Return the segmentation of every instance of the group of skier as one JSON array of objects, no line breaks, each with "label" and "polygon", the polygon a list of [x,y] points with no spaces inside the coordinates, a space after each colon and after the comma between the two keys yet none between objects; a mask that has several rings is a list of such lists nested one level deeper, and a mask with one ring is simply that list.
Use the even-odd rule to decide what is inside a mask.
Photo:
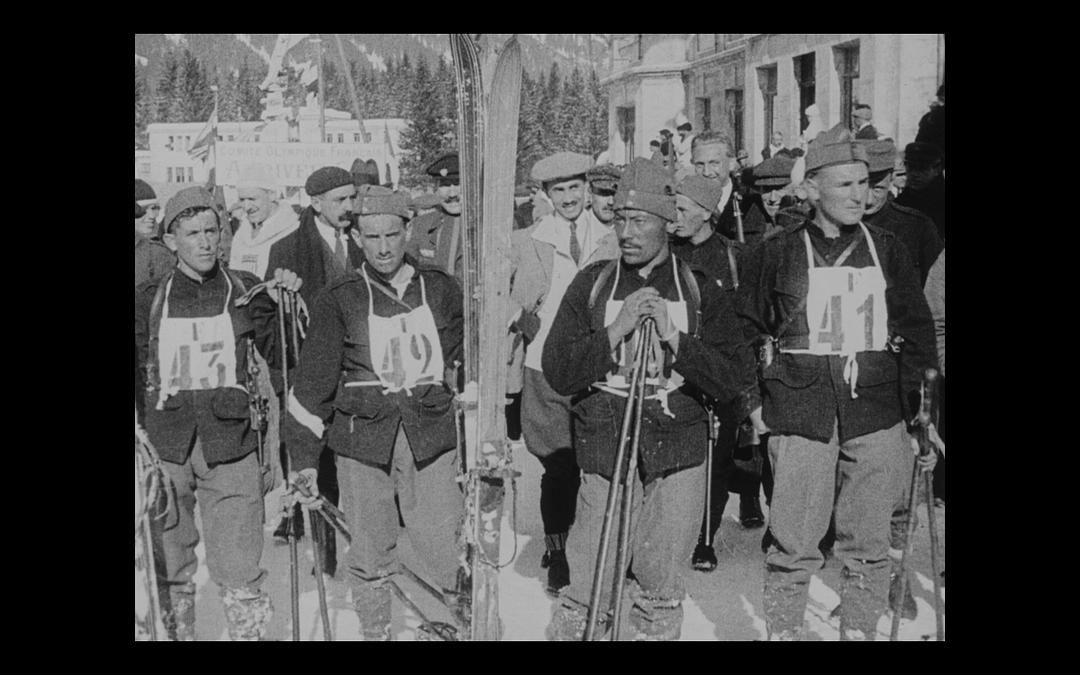
[{"label": "group of skier", "polygon": [[[843,564],[840,621],[842,639],[874,639],[909,524],[908,483],[918,448],[911,431],[925,371],[939,366],[934,324],[918,267],[901,234],[866,222],[870,192],[896,160],[892,141],[857,141],[835,128],[808,145],[800,184],[791,184],[789,157],[767,159],[736,185],[733,143],[720,133],[693,137],[690,176],[639,157],[624,167],[594,166],[590,156],[563,151],[537,161],[530,174],[552,211],[511,236],[509,336],[514,348],[506,381],[527,450],[539,459],[548,591],[557,597],[549,638],[576,639],[612,628],[610,587],[597,580],[629,573],[633,637],[677,640],[682,629],[685,567],[709,571],[717,565],[713,542],[729,487],[739,492],[743,526],[763,525],[757,486],[763,482],[769,506],[763,593],[769,639],[800,639],[809,581],[829,550]],[[402,567],[395,548],[403,527],[431,576],[433,590],[467,623],[469,587],[461,566],[461,431],[456,419],[464,343],[459,156],[450,152],[428,168],[443,201],[435,213],[414,219],[410,198],[337,167],[319,168],[303,186],[312,202],[297,215],[281,201],[273,177],[250,167],[239,186],[244,216],[225,261],[218,249],[227,224],[205,188],[187,187],[167,201],[156,237],[145,224],[149,186],[136,184],[136,423],[167,480],[168,507],[153,529],[161,544],[158,581],[163,623],[170,639],[194,639],[195,505],[199,504],[207,566],[222,598],[231,639],[263,639],[272,610],[262,567],[264,497],[282,473],[289,486],[281,537],[296,539],[297,503],[315,511],[338,506],[351,535],[343,567],[364,640],[390,640],[391,592]],[[622,476],[627,439],[632,437],[626,534],[618,556],[608,556],[601,536],[613,515],[602,505]],[[321,571],[336,574],[335,531],[319,517],[311,522]],[[750,488],[732,486],[736,463],[753,467]],[[918,469],[932,471],[937,452],[918,454]],[[268,407],[281,417],[280,440],[267,422]],[[163,258],[166,248],[176,264],[147,264]]]}]

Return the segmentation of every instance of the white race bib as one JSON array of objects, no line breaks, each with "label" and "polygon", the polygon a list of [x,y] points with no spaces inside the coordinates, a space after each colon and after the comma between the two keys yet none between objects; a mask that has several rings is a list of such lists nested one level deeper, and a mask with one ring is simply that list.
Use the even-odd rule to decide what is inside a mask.
[{"label": "white race bib", "polygon": [[385,393],[411,389],[417,385],[440,383],[444,376],[444,366],[440,340],[434,318],[426,301],[426,291],[424,279],[420,277],[422,305],[409,312],[389,317],[375,316],[373,304],[373,290],[365,267],[361,267],[362,272],[368,285],[369,301],[368,329],[369,333],[369,355],[372,366]]},{"label": "white race bib", "polygon": [[158,341],[158,361],[161,383],[157,407],[159,411],[169,396],[183,390],[205,390],[237,386],[235,339],[231,317],[227,309],[233,285],[225,274],[227,288],[225,308],[221,314],[209,317],[186,318],[168,317],[168,298],[172,282],[171,277],[166,288]]}]

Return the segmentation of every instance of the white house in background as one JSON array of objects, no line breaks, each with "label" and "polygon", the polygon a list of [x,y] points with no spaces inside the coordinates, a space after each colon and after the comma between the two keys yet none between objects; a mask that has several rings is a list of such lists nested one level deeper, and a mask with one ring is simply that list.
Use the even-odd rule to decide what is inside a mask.
[{"label": "white house in background", "polygon": [[[323,161],[348,169],[356,158],[373,159],[378,161],[381,181],[397,183],[399,178],[400,136],[407,123],[403,118],[365,119],[364,126],[370,142],[364,143],[359,124],[348,112],[325,109],[325,137],[321,138],[318,107],[303,107],[298,110],[299,127],[298,142],[288,142],[288,129],[284,122],[220,122],[217,128],[218,184],[225,186],[226,200],[232,201],[236,196],[232,185],[238,172],[235,161],[229,166],[224,165],[223,157],[249,157],[251,162],[268,162],[276,168],[288,199],[305,205],[308,200],[301,187],[307,175],[298,178],[298,173],[310,172],[299,156],[304,155],[314,164]],[[155,123],[148,125],[149,150],[135,150],[135,174],[152,185],[159,194],[171,194],[191,184],[206,185],[215,158],[212,152],[202,159],[192,157],[189,152],[207,123]],[[311,171],[320,167],[312,165]]]},{"label": "white house in background", "polygon": [[882,135],[894,139],[900,147],[914,140],[918,124],[945,78],[945,34],[624,34],[612,36],[612,73],[600,81],[609,94],[609,133],[612,162],[626,163],[635,157],[649,157],[648,143],[665,127],[674,129],[676,116],[682,114],[693,123],[695,133],[710,129],[727,132],[739,148],[746,149],[756,163],[773,130],[782,131],[787,145],[793,145],[807,124],[804,113],[809,104],[816,103],[826,129],[840,122],[849,123],[854,103],[867,103],[873,108],[873,124]]}]

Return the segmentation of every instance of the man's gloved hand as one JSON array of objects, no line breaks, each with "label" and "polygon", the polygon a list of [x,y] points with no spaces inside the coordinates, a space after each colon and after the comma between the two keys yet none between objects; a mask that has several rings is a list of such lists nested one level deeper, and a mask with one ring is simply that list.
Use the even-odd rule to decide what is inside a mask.
[{"label": "man's gloved hand", "polygon": [[[291,471],[289,474],[289,481],[290,485],[297,486],[295,493],[295,497],[303,506],[308,507],[315,505],[319,500],[319,490],[317,484],[317,470],[313,468],[308,468],[297,472]],[[305,497],[304,491],[308,493]]]},{"label": "man's gloved hand", "polygon": [[526,340],[530,342],[534,340],[541,327],[541,320],[535,312],[531,312],[523,311],[515,324],[516,329]]}]

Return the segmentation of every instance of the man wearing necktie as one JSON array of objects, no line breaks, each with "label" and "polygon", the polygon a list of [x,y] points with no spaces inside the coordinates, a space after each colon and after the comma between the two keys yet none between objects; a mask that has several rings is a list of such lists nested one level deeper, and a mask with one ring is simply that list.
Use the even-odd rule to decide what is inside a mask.
[{"label": "man wearing necktie", "polygon": [[[514,365],[523,363],[523,369],[511,368],[507,392],[522,391],[521,408],[522,429],[527,449],[539,459],[544,468],[541,484],[541,514],[544,525],[546,550],[542,563],[548,570],[548,591],[555,592],[571,583],[565,553],[565,541],[574,516],[580,474],[571,440],[570,397],[558,395],[549,385],[541,368],[543,345],[564,293],[580,269],[594,262],[617,257],[618,247],[612,228],[598,219],[591,210],[585,209],[589,193],[587,178],[592,162],[589,155],[561,152],[537,161],[532,170],[532,178],[541,184],[556,210],[529,227],[513,232],[511,238],[511,298],[516,316],[513,324],[515,352]],[[524,348],[524,360],[520,359],[520,348]]]},{"label": "man wearing necktie", "polygon": [[[305,279],[299,292],[308,308],[313,307],[316,295],[326,286],[345,277],[349,272],[358,268],[363,260],[363,252],[349,234],[356,188],[351,173],[340,167],[329,166],[318,169],[305,181],[305,190],[311,198],[311,204],[301,211],[299,228],[272,245],[266,269],[267,278],[273,278],[277,270],[293,271]],[[336,543],[334,531],[321,519],[315,519],[313,539],[322,549],[323,571],[332,576],[336,569]],[[320,492],[338,504],[337,481],[332,451],[324,450],[321,456],[318,476]],[[279,362],[270,363],[271,377],[275,390],[281,396],[283,386]],[[283,523],[275,531],[275,537],[283,538],[287,535]]]}]

